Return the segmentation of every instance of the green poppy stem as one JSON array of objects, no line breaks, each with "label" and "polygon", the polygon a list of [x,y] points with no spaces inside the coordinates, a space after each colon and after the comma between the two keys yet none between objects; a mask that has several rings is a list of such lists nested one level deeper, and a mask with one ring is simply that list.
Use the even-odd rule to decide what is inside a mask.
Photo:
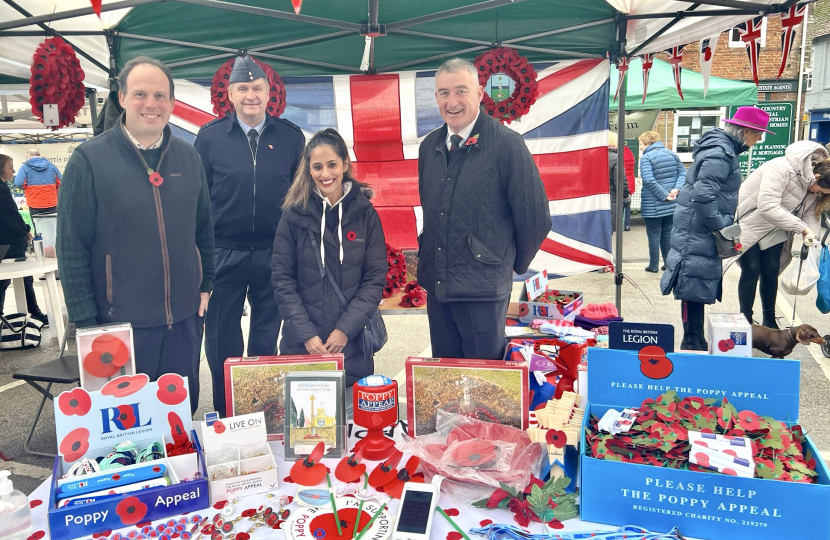
[{"label": "green poppy stem", "polygon": [[465,540],[471,540],[467,534],[451,519],[441,507],[435,507],[439,512],[449,523],[458,533],[460,533]]},{"label": "green poppy stem", "polygon": [[[361,498],[357,514],[357,519],[356,517],[354,528],[352,532],[352,538],[355,538],[355,533],[359,533],[361,532],[359,524],[362,513],[362,509],[365,501]],[[364,493],[368,488],[368,482],[369,478],[368,475],[365,471],[363,475],[365,479],[364,484]]]},{"label": "green poppy stem", "polygon": [[377,518],[380,514],[386,507],[387,503],[383,503],[378,510],[377,510],[368,523],[365,529],[361,532],[358,535],[354,540],[360,540],[363,535],[368,531],[369,531],[371,527]]},{"label": "green poppy stem", "polygon": [[340,524],[339,514],[337,509],[334,495],[332,491],[332,485],[328,471],[326,474],[326,479],[329,490],[331,504],[333,509],[335,520],[336,525],[338,533],[338,536],[342,536],[342,530]]}]

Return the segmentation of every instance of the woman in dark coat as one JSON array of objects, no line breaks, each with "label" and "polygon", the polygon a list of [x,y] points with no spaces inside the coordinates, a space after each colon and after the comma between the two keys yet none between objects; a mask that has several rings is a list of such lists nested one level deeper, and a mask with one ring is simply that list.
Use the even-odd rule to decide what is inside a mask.
[{"label": "woman in dark coat", "polygon": [[[618,139],[617,134],[609,131],[608,155],[609,161],[609,182],[611,209],[612,232],[616,232],[617,220],[616,207],[617,183]],[[631,195],[627,178],[621,178],[620,181],[623,187],[623,197],[624,203],[630,203]]]},{"label": "woman in dark coat", "polygon": [[769,122],[769,115],[763,110],[753,107],[741,107],[722,129],[714,129],[703,134],[694,145],[693,161],[677,199],[678,205],[674,212],[670,251],[666,262],[668,267],[661,280],[661,289],[664,296],[674,292],[674,297],[680,300],[684,334],[680,349],[689,350],[709,350],[704,335],[704,306],[722,298],[722,264],[718,256],[712,232],[733,224],[741,178],[738,155],[760,140]]},{"label": "woman in dark coat", "polygon": [[[279,354],[319,354],[344,353],[347,385],[374,373],[372,351],[363,351],[362,331],[380,303],[388,269],[384,236],[379,216],[369,201],[372,191],[353,177],[346,145],[341,136],[331,128],[316,133],[307,144],[294,181],[285,198],[282,217],[276,232],[272,258],[272,283],[284,322]],[[348,303],[345,308],[326,273],[330,273]]]}]

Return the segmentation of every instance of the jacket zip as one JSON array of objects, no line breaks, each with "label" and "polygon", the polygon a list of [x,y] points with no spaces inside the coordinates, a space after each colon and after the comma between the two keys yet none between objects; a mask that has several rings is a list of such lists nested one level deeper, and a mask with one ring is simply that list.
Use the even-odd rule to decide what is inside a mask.
[{"label": "jacket zip", "polygon": [[[166,231],[163,216],[163,209],[161,204],[160,193],[158,186],[153,185],[153,194],[160,240],[163,266],[165,297],[165,313],[168,329],[172,331],[173,321],[171,302],[170,269],[169,254],[166,238]],[[169,141],[168,144],[164,149],[161,154],[155,170],[159,171],[164,158],[170,146]],[[150,169],[140,150],[128,141],[128,144],[134,148],[146,169],[149,171]]]},{"label": "jacket zip", "polygon": [[[258,150],[259,146],[259,142],[261,138],[261,133],[259,133],[257,140],[257,153],[251,148],[251,153],[253,161],[254,172],[253,183],[253,207],[252,222],[251,251],[255,250],[254,249],[255,224],[256,208],[256,163]],[[262,132],[267,128],[267,124],[263,128]],[[248,145],[250,149],[250,140],[248,140]],[[246,138],[247,140],[247,133]]]}]

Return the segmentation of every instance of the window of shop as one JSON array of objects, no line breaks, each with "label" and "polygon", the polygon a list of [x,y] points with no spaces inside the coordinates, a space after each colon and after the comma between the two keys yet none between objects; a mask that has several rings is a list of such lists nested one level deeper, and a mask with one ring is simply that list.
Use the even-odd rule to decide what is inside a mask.
[{"label": "window of shop", "polygon": [[724,117],[726,110],[722,109],[689,111],[675,111],[675,120],[673,134],[673,147],[675,151],[684,162],[691,162],[694,143],[705,132],[720,126],[720,120]]},{"label": "window of shop", "polygon": [[[738,28],[732,28],[729,32],[729,47],[736,48],[745,47],[745,43],[741,40],[740,35]],[[764,47],[766,45],[767,23],[767,17],[764,17],[762,21],[761,32],[761,47]]]}]

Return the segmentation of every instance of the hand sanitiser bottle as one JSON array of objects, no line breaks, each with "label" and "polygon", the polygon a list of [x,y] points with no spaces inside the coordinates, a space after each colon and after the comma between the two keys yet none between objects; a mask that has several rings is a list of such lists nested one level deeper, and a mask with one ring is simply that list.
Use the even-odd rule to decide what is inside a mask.
[{"label": "hand sanitiser bottle", "polygon": [[4,469],[0,473],[0,540],[25,540],[31,533],[32,528],[30,507],[28,499],[22,492],[14,490],[9,471]]}]

